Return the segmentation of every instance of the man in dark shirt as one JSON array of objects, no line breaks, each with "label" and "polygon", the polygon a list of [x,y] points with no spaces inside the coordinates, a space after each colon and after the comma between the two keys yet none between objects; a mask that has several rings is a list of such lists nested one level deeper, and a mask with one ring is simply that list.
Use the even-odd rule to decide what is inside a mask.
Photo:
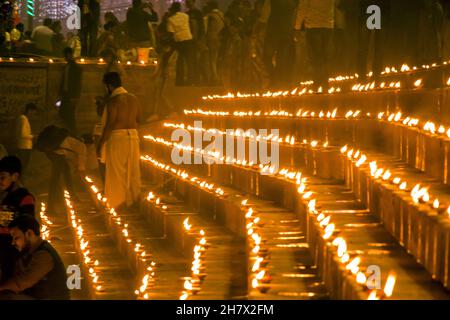
[{"label": "man in dark shirt", "polygon": [[26,215],[34,217],[35,213],[35,200],[28,190],[20,186],[21,162],[16,156],[7,156],[0,160],[0,190],[7,193],[1,203],[0,210],[0,281],[12,275],[14,267],[14,258],[17,253],[11,244],[11,238],[7,227],[9,223],[15,217]]},{"label": "man in dark shirt", "polygon": [[81,31],[82,53],[83,56],[87,55],[92,57],[95,56],[96,50],[96,45],[99,26],[100,18],[100,13],[101,9],[99,0],[78,0],[78,6],[80,7],[81,15]]},{"label": "man in dark shirt", "polygon": [[4,283],[0,284],[0,299],[10,299],[14,300],[33,299],[39,299],[66,300],[70,298],[69,291],[67,287],[67,277],[64,265],[56,250],[46,241],[41,238],[39,224],[32,216],[22,216],[12,221],[9,225],[9,230],[12,237],[12,243],[20,253],[20,255],[17,261],[13,276],[7,279]]},{"label": "man in dark shirt", "polygon": [[[194,52],[192,56],[193,59],[192,66],[195,70],[194,75],[194,83],[198,85],[203,84],[207,84],[209,80],[207,73],[207,67],[206,62],[204,58],[207,56],[206,52],[207,50],[205,34],[205,25],[203,15],[201,11],[196,7],[196,0],[186,0],[186,6],[188,10],[186,13],[189,15],[189,21],[191,33],[192,33],[193,41]],[[199,76],[203,77],[201,82]]]},{"label": "man in dark shirt", "polygon": [[65,126],[70,132],[72,135],[77,136],[76,119],[76,109],[81,93],[81,85],[82,69],[76,62],[74,58],[74,52],[72,48],[68,47],[64,49],[64,56],[67,63],[64,69],[63,76],[61,83],[60,93],[61,105],[59,110],[59,114]]},{"label": "man in dark shirt", "polygon": [[294,14],[297,3],[295,0],[268,0],[270,3],[270,15],[268,19],[267,24],[264,53],[264,57],[267,70],[270,75],[272,84],[279,85],[289,83],[292,69],[291,67],[291,63],[294,58],[293,33]]},{"label": "man in dark shirt", "polygon": [[127,12],[126,24],[128,33],[128,35],[133,42],[137,44],[150,41],[151,39],[150,31],[148,23],[155,21],[155,16],[145,11],[141,0],[133,0],[132,6]]}]

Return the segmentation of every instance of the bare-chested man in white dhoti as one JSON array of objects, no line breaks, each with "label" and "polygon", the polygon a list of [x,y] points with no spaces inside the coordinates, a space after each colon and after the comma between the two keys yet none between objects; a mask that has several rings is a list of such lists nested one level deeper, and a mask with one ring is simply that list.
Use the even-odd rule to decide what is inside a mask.
[{"label": "bare-chested man in white dhoti", "polygon": [[138,129],[138,124],[141,118],[141,107],[138,99],[123,88],[119,74],[115,72],[105,74],[103,81],[109,94],[107,105],[107,118],[105,126],[97,148],[97,153],[100,154],[104,145],[105,148],[106,161],[105,186],[105,194],[109,201],[110,206],[114,208],[123,207],[129,207],[137,203],[139,199],[141,183],[140,168],[140,153]]}]

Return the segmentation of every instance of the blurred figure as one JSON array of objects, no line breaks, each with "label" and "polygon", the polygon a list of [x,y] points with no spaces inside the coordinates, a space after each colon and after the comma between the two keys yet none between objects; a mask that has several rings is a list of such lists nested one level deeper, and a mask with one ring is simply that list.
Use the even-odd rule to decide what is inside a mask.
[{"label": "blurred figure", "polygon": [[126,26],[127,30],[127,34],[130,39],[132,47],[137,48],[147,48],[151,47],[152,38],[151,37],[150,24],[154,18],[151,14],[144,10],[150,7],[143,4],[141,0],[133,0],[131,8],[127,10]]},{"label": "blurred figure", "polygon": [[224,14],[220,11],[218,6],[218,2],[214,0],[210,0],[206,6],[207,17],[206,40],[207,45],[209,52],[209,56],[210,72],[209,72],[211,84],[214,85],[220,85],[219,73],[218,71],[219,55],[219,51],[221,46],[222,36],[222,32],[225,26],[225,21]]},{"label": "blurred figure", "polygon": [[23,42],[24,38],[24,26],[22,23],[18,23],[11,31],[10,33],[11,39],[11,48],[12,52],[17,52],[17,49],[21,47],[21,43]]},{"label": "blurred figure", "polygon": [[78,5],[81,11],[81,35],[82,51],[82,55],[87,56],[94,57],[96,54],[96,44],[98,33],[99,26],[100,22],[100,4],[98,0],[79,0]]},{"label": "blurred figure", "polygon": [[159,20],[158,13],[154,10],[153,5],[151,2],[149,2],[145,4],[148,9],[149,9],[150,17],[150,22],[156,24],[158,21]]},{"label": "blurred figure", "polygon": [[244,45],[243,41],[244,27],[245,29],[244,18],[244,9],[242,0],[233,0],[225,14],[225,26],[223,34],[221,54],[221,66],[223,86],[235,88],[239,86],[242,73],[243,49]]},{"label": "blurred figure", "polygon": [[438,63],[442,61],[443,53],[443,44],[442,40],[443,36],[444,14],[443,6],[439,0],[425,0],[420,11],[420,26],[418,37],[418,47],[419,58],[418,65],[427,64]]},{"label": "blurred figure", "polygon": [[72,199],[78,202],[74,181],[80,189],[83,185],[82,179],[85,177],[86,159],[86,147],[82,141],[70,135],[67,129],[51,125],[43,129],[38,136],[36,142],[36,149],[46,154],[51,163],[51,174],[49,182],[48,197],[48,213],[54,213],[64,208],[64,190],[68,190],[71,194]]},{"label": "blurred figure", "polygon": [[299,2],[299,11],[297,17],[301,29],[305,29],[309,60],[313,67],[314,81],[317,87],[321,87],[326,90],[328,86],[329,71],[330,69],[330,58],[332,50],[332,44],[333,30],[335,23],[335,0],[323,0],[319,1],[311,0],[304,0]]},{"label": "blurred figure", "polygon": [[244,73],[242,84],[247,88],[255,90],[262,88],[266,89],[269,85],[269,78],[264,63],[263,58],[265,31],[265,24],[262,24],[259,20],[261,16],[263,5],[265,0],[258,0],[254,2],[254,7],[252,12],[247,20],[246,28],[246,32],[248,32],[248,52],[246,52],[243,63]]},{"label": "blurred figure", "polygon": [[22,23],[18,23],[11,31],[11,40],[14,41],[22,41],[24,37],[24,26]]},{"label": "blurred figure", "polygon": [[[285,85],[290,82],[292,71],[291,63],[295,55],[293,40],[292,28],[294,21],[294,14],[296,6],[296,0],[266,0],[264,4],[265,10],[260,20],[267,24],[266,31],[264,54],[264,59],[267,71],[273,85]],[[323,1],[310,1],[315,3],[324,2]],[[309,0],[302,1],[309,3]]]},{"label": "blurred figure", "polygon": [[76,62],[73,56],[74,52],[72,48],[68,47],[64,49],[64,56],[67,63],[64,69],[60,90],[60,105],[59,114],[65,126],[70,132],[72,135],[77,136],[76,121],[76,109],[81,93],[81,85],[82,69]]},{"label": "blurred figure", "polygon": [[20,52],[24,46],[25,40],[26,38],[25,33],[24,26],[22,23],[18,23],[11,31],[12,51],[15,52]]},{"label": "blurred figure", "polygon": [[171,33],[174,41],[173,45],[178,55],[177,60],[176,81],[176,85],[179,86],[192,85],[194,82],[193,55],[193,46],[192,35],[189,23],[189,16],[185,13],[181,12],[181,3],[175,1],[169,9],[170,13],[167,22],[167,31]]},{"label": "blurred figure", "polygon": [[0,144],[0,160],[5,157],[8,156],[8,152],[6,148],[5,148],[3,144]]},{"label": "blurred figure", "polygon": [[119,75],[122,81],[122,83],[125,83],[125,77],[126,79],[125,71],[121,64],[119,63],[118,58],[115,52],[112,48],[106,48],[101,54],[101,56],[104,60],[106,64],[105,71],[104,69],[104,74],[106,74],[112,72],[117,72]]},{"label": "blurred figure", "polygon": [[[376,79],[380,74],[384,66],[391,65],[393,58],[395,49],[394,45],[391,46],[389,41],[396,38],[393,36],[389,40],[388,35],[392,29],[390,21],[391,7],[390,0],[362,0],[360,4],[359,11],[358,54],[358,72],[360,79],[365,79],[368,73],[372,72]],[[382,13],[381,16],[381,30],[369,30],[366,25],[367,17],[368,19],[367,8],[371,5],[376,5],[380,7]]]},{"label": "blurred figure", "polygon": [[73,53],[74,58],[78,58],[81,57],[81,42],[80,37],[72,32],[68,32],[67,37],[67,46],[73,49],[74,55]]},{"label": "blurred figure", "polygon": [[312,68],[309,61],[309,57],[307,49],[306,34],[306,30],[304,24],[304,19],[305,9],[300,0],[298,3],[296,10],[293,28],[293,36],[295,55],[295,60],[293,82],[296,83],[311,80],[313,76]]},{"label": "blurred figure", "polygon": [[106,12],[104,16],[104,26],[103,26],[105,30],[107,29],[111,30],[115,27],[117,27],[120,23],[118,19],[114,14],[113,12],[109,11],[110,12]]},{"label": "blurred figure", "polygon": [[38,52],[44,55],[50,55],[53,51],[53,45],[52,41],[55,33],[51,28],[52,24],[52,19],[46,18],[41,26],[37,26],[33,31],[31,37],[33,41]]},{"label": "blurred figure", "polygon": [[37,107],[34,103],[28,103],[25,107],[23,114],[19,116],[16,122],[16,134],[17,142],[16,146],[17,150],[17,155],[21,161],[22,167],[22,172],[25,173],[27,168],[30,161],[33,145],[33,136],[31,127],[29,119],[33,119],[37,113],[38,110]]},{"label": "blurred figure", "polygon": [[117,28],[117,25],[111,24],[105,24],[104,30],[100,35],[98,39],[97,47],[98,53],[97,51],[97,55],[101,55],[102,52],[106,49],[111,49],[115,51],[119,49],[115,41],[115,37],[114,33],[113,28]]},{"label": "blurred figure", "polygon": [[186,13],[189,15],[189,19],[190,29],[192,34],[193,44],[192,66],[194,70],[194,83],[197,85],[204,85],[208,84],[209,80],[208,73],[208,67],[207,54],[207,50],[205,35],[205,26],[203,17],[203,13],[196,7],[196,0],[186,0],[186,6],[188,10]]},{"label": "blurred figure", "polygon": [[441,4],[443,9],[443,19],[442,40],[443,60],[449,60],[450,56],[450,1],[446,0],[441,0]]},{"label": "blurred figure", "polygon": [[57,20],[52,23],[52,27],[51,27],[54,32],[52,39],[53,56],[62,57],[63,53],[63,50],[66,46],[65,40],[63,35],[61,32],[62,28],[60,20]]},{"label": "blurred figure", "polygon": [[[418,64],[420,59],[419,47],[420,17],[420,12],[424,2],[429,0],[399,0],[383,1],[379,0],[380,4],[385,7],[389,5],[390,9],[389,26],[382,26],[380,37],[385,38],[379,41],[384,44],[387,39],[389,45],[385,47],[390,49],[384,54],[385,61],[382,66],[399,66],[404,63],[413,66]],[[389,33],[383,33],[387,27],[389,28]],[[383,10],[382,6],[382,17],[386,15]]]}]

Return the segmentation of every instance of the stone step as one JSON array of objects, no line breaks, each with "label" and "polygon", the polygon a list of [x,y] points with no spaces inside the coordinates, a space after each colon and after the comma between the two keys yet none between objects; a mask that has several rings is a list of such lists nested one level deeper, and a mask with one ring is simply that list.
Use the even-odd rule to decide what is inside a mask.
[{"label": "stone step", "polygon": [[[450,251],[450,221],[447,209],[450,205],[450,191],[448,186],[418,170],[410,168],[407,164],[395,157],[363,150],[362,151],[368,158],[366,165],[357,167],[354,160],[343,154],[347,184],[364,204],[373,210],[385,227],[410,254],[429,271],[433,278],[441,282],[447,289],[450,285],[448,275],[450,271],[448,255]],[[377,178],[373,176],[367,163],[376,159],[378,168],[390,171],[391,177],[385,180],[381,177]],[[418,184],[427,189],[430,198],[426,204],[422,199],[418,201],[411,196],[411,190]],[[406,190],[401,190],[400,185],[406,182]],[[398,183],[394,183],[393,179],[399,179]],[[434,207],[436,198],[439,203]]]},{"label": "stone step", "polygon": [[[269,272],[272,277],[269,292],[263,294],[255,290],[251,290],[250,284],[248,298],[252,299],[311,299],[326,298],[327,296],[322,284],[316,274],[304,236],[299,227],[298,220],[292,212],[279,209],[270,202],[253,197],[249,201],[265,225],[259,229],[263,239],[267,239],[267,243],[270,253]],[[224,188],[226,199],[217,199],[212,194],[197,188],[193,185],[186,182],[173,180],[170,174],[149,166],[142,171],[147,178],[153,181],[171,181],[165,185],[179,197],[188,200],[192,198],[195,191],[198,195],[198,201],[194,207],[201,208],[199,217],[209,215],[209,219],[216,217],[218,222],[223,221],[235,232],[245,233],[245,222],[235,217],[244,215],[240,208],[240,202],[245,198],[242,193],[229,188]],[[239,272],[244,273],[245,269]]]},{"label": "stone step", "polygon": [[[88,274],[88,268],[82,268],[84,277],[90,285],[88,289],[92,299],[119,300],[126,300],[134,298],[134,276],[118,250],[105,224],[102,216],[96,209],[87,192],[81,192],[77,194],[80,200],[74,204],[74,209],[76,213],[77,219],[81,219],[85,238],[89,243],[90,256],[95,260],[99,261],[99,265],[97,273],[99,274],[99,285],[103,286],[99,292],[94,288],[98,284],[93,284]],[[78,253],[81,260],[83,256],[79,244],[75,241]]]},{"label": "stone step", "polygon": [[[286,195],[288,195],[288,202],[292,202],[293,197],[294,197],[293,190],[295,194],[295,183],[290,182],[285,188],[279,188],[273,178],[268,176],[264,176],[266,177],[261,177],[261,182],[256,182],[261,184],[254,189],[261,189],[261,186],[273,184],[274,188],[280,190],[272,194],[270,199],[277,200],[283,204],[286,202]],[[251,180],[255,181],[259,174],[258,172],[250,173],[251,169],[243,168],[236,166],[220,166],[223,167],[232,167],[235,172],[234,176],[239,176],[241,179],[240,183],[236,184],[231,180],[229,181],[235,188],[239,188],[243,185],[252,185],[248,182]],[[402,276],[401,283],[404,281],[408,282],[409,277],[413,274],[419,273],[421,272],[415,271],[419,269],[417,263],[410,257],[406,261],[411,267],[414,271],[410,273],[408,277]],[[214,178],[216,177],[215,173],[219,172],[223,173],[225,171],[221,168],[220,170],[216,170],[209,168],[205,169],[205,166],[194,166],[197,168],[204,168],[203,172],[204,176],[208,176],[210,173]],[[387,239],[389,238],[389,234],[381,226],[375,232],[381,234]],[[406,300],[406,298],[412,298],[406,294],[408,292],[403,289],[402,290],[399,296],[403,296]],[[427,290],[425,287],[422,294],[426,297],[429,292],[432,292],[435,288],[432,290]],[[403,261],[404,257],[402,255],[395,257],[394,261]],[[165,160],[168,161],[170,158],[170,152],[168,154]],[[408,288],[408,285],[402,284],[401,288]],[[247,179],[247,184],[242,184],[242,180],[244,180]],[[376,221],[376,217],[371,213],[372,218]],[[290,187],[290,194],[285,192]],[[327,185],[322,182],[322,188]],[[245,189],[246,192],[252,191],[246,188]],[[356,198],[353,196],[353,201],[356,202]],[[427,280],[431,282],[431,276]],[[400,252],[399,247],[395,250]],[[347,210],[352,208],[347,206]],[[391,263],[391,265],[395,266],[395,263]],[[148,142],[150,144],[154,144],[156,143]],[[414,281],[409,281],[413,284],[414,284]],[[266,192],[266,194],[270,194],[270,192]],[[170,151],[171,150],[168,148],[166,149]],[[215,167],[213,165],[209,167]],[[342,199],[336,199],[340,201]],[[199,171],[198,169],[197,175]],[[284,195],[281,193],[285,193]]]},{"label": "stone step", "polygon": [[[206,251],[201,260],[205,269],[206,277],[202,279],[200,291],[189,295],[189,299],[232,299],[240,297],[245,293],[246,285],[240,285],[239,275],[243,274],[239,268],[242,252],[242,242],[229,231],[195,212],[189,208],[181,201],[173,196],[170,192],[156,193],[157,187],[144,180],[146,183],[145,190],[155,190],[155,201],[144,200],[141,205],[140,213],[151,225],[152,234],[161,236],[166,243],[191,262],[194,257],[194,247],[199,244],[199,232],[203,229],[208,246]],[[182,278],[187,278],[192,275],[190,263]],[[180,298],[184,282],[180,277],[180,284],[178,289]],[[193,227],[190,231],[185,229],[185,222]],[[156,198],[160,199],[157,205]]]}]

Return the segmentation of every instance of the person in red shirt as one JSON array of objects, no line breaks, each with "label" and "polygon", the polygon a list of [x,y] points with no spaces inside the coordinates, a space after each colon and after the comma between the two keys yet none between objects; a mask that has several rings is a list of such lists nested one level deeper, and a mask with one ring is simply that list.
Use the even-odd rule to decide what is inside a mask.
[{"label": "person in red shirt", "polygon": [[12,239],[9,233],[8,224],[14,219],[24,215],[35,216],[35,199],[31,193],[25,188],[21,186],[20,179],[22,168],[20,160],[15,156],[8,156],[0,159],[0,191],[4,191],[6,195],[0,203],[0,282],[5,279],[11,277],[14,269],[14,263],[18,251],[12,245]]}]

